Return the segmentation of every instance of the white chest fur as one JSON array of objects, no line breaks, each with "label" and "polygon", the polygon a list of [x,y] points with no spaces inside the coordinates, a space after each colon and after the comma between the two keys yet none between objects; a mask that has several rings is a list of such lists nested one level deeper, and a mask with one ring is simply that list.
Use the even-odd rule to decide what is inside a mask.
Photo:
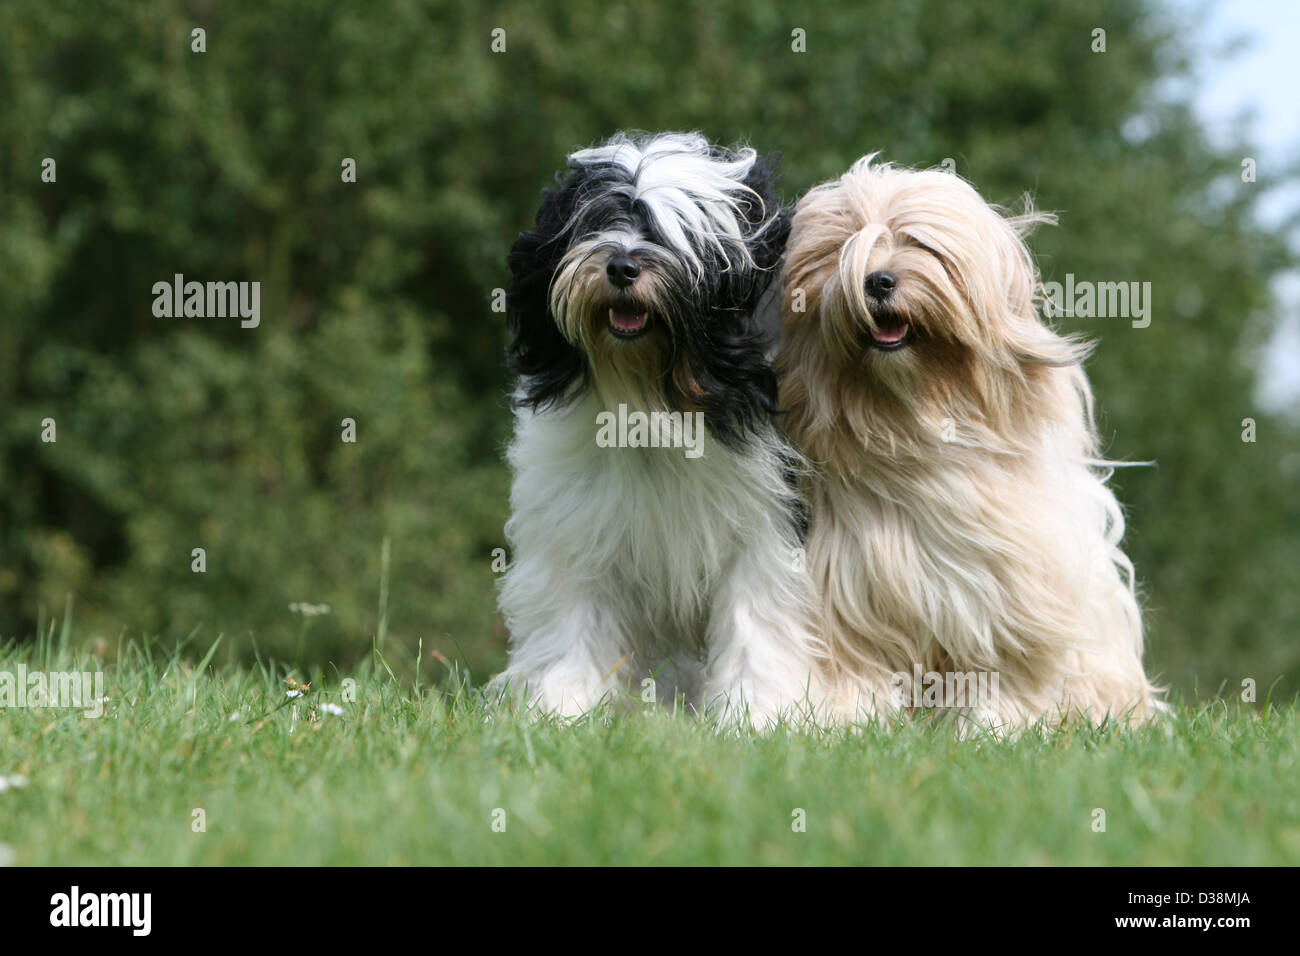
[{"label": "white chest fur", "polygon": [[746,707],[775,712],[804,691],[810,678],[812,641],[806,625],[806,585],[791,516],[794,497],[784,478],[783,446],[773,430],[750,440],[738,451],[712,438],[706,427],[694,458],[682,447],[600,447],[598,415],[608,410],[590,394],[567,407],[535,413],[521,410],[509,456],[515,473],[507,531],[512,564],[502,585],[501,603],[512,635],[512,656],[505,677],[529,684],[531,698],[552,709],[581,713],[609,691],[654,680],[659,699],[678,693],[707,707],[718,697],[744,697]]}]

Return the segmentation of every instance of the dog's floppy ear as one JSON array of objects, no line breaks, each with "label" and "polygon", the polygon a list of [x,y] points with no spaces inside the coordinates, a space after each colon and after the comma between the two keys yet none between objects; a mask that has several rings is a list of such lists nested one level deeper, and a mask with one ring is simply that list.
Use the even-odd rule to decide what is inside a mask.
[{"label": "dog's floppy ear", "polygon": [[1025,237],[1039,224],[1055,224],[1057,218],[1053,214],[1035,211],[1027,195],[1024,213],[1010,216],[994,206],[989,210],[1001,218],[997,246],[1002,274],[996,286],[1006,298],[1002,329],[1005,345],[1018,363],[1029,366],[1065,367],[1081,363],[1093,347],[1076,337],[1057,334],[1039,315],[1041,280],[1033,256]]},{"label": "dog's floppy ear", "polygon": [[773,286],[790,230],[790,211],[782,206],[774,188],[779,154],[770,154],[755,161],[742,181],[747,190],[736,192],[737,208],[746,221],[746,247],[755,267],[729,270],[719,279],[718,307],[707,327],[707,345],[686,358],[700,392],[692,398],[703,407],[723,443],[733,443],[776,410],[777,381],[766,355],[779,329],[779,308],[760,309],[766,291]]},{"label": "dog's floppy ear", "polygon": [[750,251],[756,265],[762,270],[773,270],[780,263],[789,235],[792,215],[790,209],[783,205],[775,187],[780,177],[777,170],[781,157],[780,152],[771,152],[758,158],[750,169],[743,182],[758,198],[758,202],[750,201],[744,208],[753,230],[753,238],[750,243]]},{"label": "dog's floppy ear", "polygon": [[751,253],[757,266],[764,271],[775,272],[785,253],[791,229],[792,211],[788,206],[776,205],[774,215],[769,216],[767,223],[751,243]]},{"label": "dog's floppy ear", "polygon": [[509,253],[508,262],[513,277],[506,296],[507,318],[511,337],[507,352],[507,365],[511,372],[525,379],[523,403],[535,408],[563,399],[574,381],[586,377],[586,364],[579,350],[565,339],[550,314],[549,297],[551,280],[566,250],[564,238],[580,187],[581,175],[572,171],[551,189],[545,190],[534,229],[520,234]]}]

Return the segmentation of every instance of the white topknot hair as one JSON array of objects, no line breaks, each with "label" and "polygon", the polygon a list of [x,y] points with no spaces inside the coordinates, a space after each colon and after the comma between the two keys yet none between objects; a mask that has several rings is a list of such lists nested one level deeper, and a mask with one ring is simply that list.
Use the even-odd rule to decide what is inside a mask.
[{"label": "white topknot hair", "polygon": [[[573,152],[568,158],[570,167],[611,166],[622,167],[632,182],[623,188],[632,200],[641,200],[665,244],[691,265],[697,273],[704,268],[693,240],[709,245],[724,256],[738,255],[745,264],[751,264],[738,200],[744,197],[762,206],[762,198],[744,182],[758,159],[755,149],[747,146],[722,154],[699,132],[673,132],[635,136],[620,132],[601,145]],[[757,231],[767,227],[766,220]]]}]

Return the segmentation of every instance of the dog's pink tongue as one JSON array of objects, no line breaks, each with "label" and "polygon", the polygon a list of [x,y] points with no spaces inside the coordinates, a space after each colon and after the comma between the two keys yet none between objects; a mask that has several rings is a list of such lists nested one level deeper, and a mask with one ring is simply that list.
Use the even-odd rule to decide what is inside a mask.
[{"label": "dog's pink tongue", "polygon": [[905,336],[907,329],[907,324],[902,322],[892,323],[878,323],[872,337],[883,343],[890,344],[898,342]]},{"label": "dog's pink tongue", "polygon": [[617,311],[610,309],[610,323],[621,331],[631,332],[639,330],[646,322],[646,313],[635,314]]}]

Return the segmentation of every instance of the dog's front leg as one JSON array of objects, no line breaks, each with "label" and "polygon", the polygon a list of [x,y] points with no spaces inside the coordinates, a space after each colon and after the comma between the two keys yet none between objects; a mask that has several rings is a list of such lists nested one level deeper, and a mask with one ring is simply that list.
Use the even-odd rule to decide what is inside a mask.
[{"label": "dog's front leg", "polygon": [[621,641],[612,615],[588,604],[569,608],[544,622],[536,623],[514,644],[507,669],[492,682],[492,690],[498,694],[518,695],[540,710],[566,717],[578,717],[594,709],[621,686],[619,670]]},{"label": "dog's front leg", "polygon": [[793,549],[779,546],[743,554],[725,578],[713,606],[709,629],[709,655],[702,703],[712,712],[731,722],[750,722],[759,727],[769,727],[783,716],[796,720],[816,717],[825,694],[816,654],[817,645],[808,625],[806,574]]}]

